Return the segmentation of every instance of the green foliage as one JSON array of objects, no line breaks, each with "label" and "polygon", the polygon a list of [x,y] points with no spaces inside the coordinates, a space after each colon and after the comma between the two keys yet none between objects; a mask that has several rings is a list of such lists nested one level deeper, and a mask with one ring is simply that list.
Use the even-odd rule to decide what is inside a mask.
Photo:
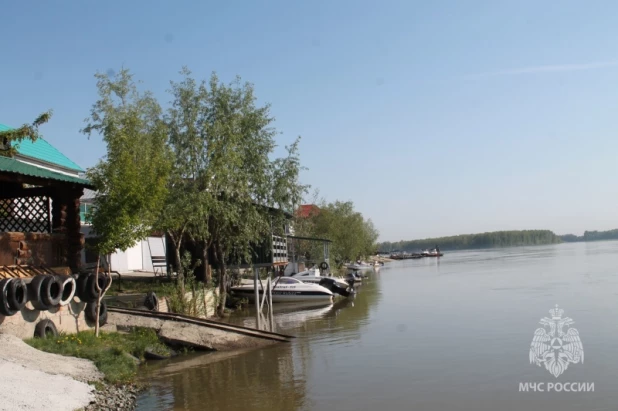
[{"label": "green foliage", "polygon": [[577,236],[570,234],[560,236],[561,240],[565,242],[593,241],[614,240],[618,239],[618,229],[612,229],[614,230],[600,231],[585,231],[583,236]]},{"label": "green foliage", "polygon": [[536,245],[560,243],[561,239],[551,231],[547,230],[520,230],[518,231],[501,231],[476,234],[469,234],[446,237],[432,238],[417,240],[393,242],[384,242],[378,245],[378,249],[383,252],[394,251],[417,251],[421,249],[432,248],[437,245],[443,250],[472,249],[515,246]]},{"label": "green foliage", "polygon": [[197,282],[192,272],[194,267],[192,266],[190,253],[186,252],[182,259],[181,265],[184,275],[184,283],[168,284],[164,286],[164,294],[168,296],[168,306],[171,312],[198,317],[205,316],[206,312],[205,301],[205,292],[203,283]]},{"label": "green foliage", "polygon": [[106,157],[86,173],[97,190],[93,208],[90,216],[94,232],[99,236],[98,251],[102,254],[108,254],[117,249],[125,250],[149,234],[160,213],[163,202],[167,194],[167,185],[171,163],[171,156],[166,145],[167,131],[159,104],[150,93],[140,93],[137,88],[128,70],[124,69],[112,78],[105,74],[96,74],[99,99],[92,107],[90,117],[86,120],[87,126],[81,131],[89,136],[93,133],[100,134],[107,147]]},{"label": "green foliage", "polygon": [[[227,284],[226,263],[251,262],[251,248],[271,234],[273,227],[282,226],[283,210],[294,208],[307,188],[297,181],[301,163],[298,154],[298,139],[288,148],[287,158],[271,160],[270,156],[274,150],[276,133],[268,105],[258,106],[252,84],[241,82],[239,78],[229,84],[222,84],[214,73],[208,82],[192,79],[190,70],[182,69],[183,81],[172,84],[173,104],[166,117],[170,133],[169,142],[177,160],[172,173],[172,187],[161,223],[178,245],[185,233],[205,249],[213,245],[216,251],[221,297],[220,307],[224,307]],[[277,207],[280,211],[273,212],[266,207]]]},{"label": "green foliage", "polygon": [[[330,248],[330,257],[338,262],[352,261],[373,254],[375,250],[378,233],[370,219],[365,219],[361,213],[355,210],[352,202],[345,202],[337,201],[329,204],[321,203],[319,212],[307,218],[299,218],[299,223],[295,228],[299,236],[305,236],[328,239],[332,241]],[[313,260],[322,259],[322,244],[312,244],[310,250],[306,250]]]},{"label": "green foliage", "polygon": [[282,158],[271,158],[276,146],[275,137],[278,133],[274,127],[269,105],[258,105],[253,86],[237,78],[229,84],[222,83],[214,73],[208,81],[196,81],[188,69],[183,68],[181,82],[171,82],[172,105],[163,117],[159,104],[150,93],[138,93],[128,70],[122,70],[114,80],[104,75],[97,75],[100,100],[93,106],[85,133],[99,132],[106,143],[108,152],[106,159],[89,172],[89,177],[99,190],[92,219],[94,230],[102,238],[101,249],[108,252],[116,248],[125,249],[144,236],[153,228],[165,230],[174,245],[181,289],[185,270],[180,263],[182,243],[188,239],[202,251],[202,255],[195,256],[205,267],[208,247],[214,247],[220,272],[221,306],[225,304],[226,263],[251,262],[253,247],[270,238],[270,233],[282,231],[285,210],[294,210],[308,188],[300,183],[299,138],[286,148],[288,154]]},{"label": "green foliage", "polygon": [[142,329],[138,328],[126,334],[114,333],[101,333],[98,339],[92,331],[85,331],[70,335],[62,334],[55,338],[35,338],[25,341],[30,345],[42,351],[92,360],[100,371],[104,374],[107,382],[116,384],[131,383],[135,376],[137,371],[137,365],[133,359],[126,354],[131,354],[139,359],[143,359],[144,353],[147,348],[151,349],[160,354],[169,354],[169,349],[160,342],[155,331],[151,329]]},{"label": "green foliage", "polygon": [[8,145],[8,149],[4,150],[0,150],[0,156],[11,157],[15,155],[20,141],[28,139],[34,142],[40,137],[39,131],[38,130],[41,125],[48,122],[52,115],[52,111],[50,110],[40,115],[30,124],[25,124],[18,128],[2,131],[0,131],[0,144]]}]

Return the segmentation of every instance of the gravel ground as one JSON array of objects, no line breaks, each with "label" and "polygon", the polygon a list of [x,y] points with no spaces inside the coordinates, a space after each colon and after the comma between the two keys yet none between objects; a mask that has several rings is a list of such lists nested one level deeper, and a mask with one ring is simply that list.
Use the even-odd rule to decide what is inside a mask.
[{"label": "gravel ground", "polygon": [[100,380],[102,375],[91,361],[43,352],[31,347],[18,338],[10,335],[0,334],[0,376],[0,410],[35,410],[58,411],[71,411],[85,407],[95,400],[95,388],[85,382]]},{"label": "gravel ground", "polygon": [[96,392],[94,402],[85,408],[85,411],[134,411],[136,408],[136,401],[139,391],[138,387],[129,385],[119,387],[108,385],[103,389]]}]

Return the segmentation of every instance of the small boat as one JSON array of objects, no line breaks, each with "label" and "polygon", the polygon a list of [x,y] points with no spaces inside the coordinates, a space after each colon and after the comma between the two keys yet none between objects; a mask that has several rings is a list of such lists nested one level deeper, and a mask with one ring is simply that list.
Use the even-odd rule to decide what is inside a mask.
[{"label": "small boat", "polygon": [[[273,281],[272,296],[273,303],[283,302],[310,301],[333,301],[333,292],[329,289],[318,284],[307,283],[303,282],[298,279],[290,277],[278,277]],[[231,288],[231,292],[236,296],[241,297],[248,298],[250,302],[254,302],[255,298],[255,293],[254,284],[248,282],[241,285],[237,286]],[[258,283],[258,291],[262,296],[264,292],[260,283]]]},{"label": "small boat", "polygon": [[353,270],[368,270],[373,268],[374,266],[373,264],[369,264],[364,262],[357,261],[359,262],[343,265],[347,268]]},{"label": "small boat", "polygon": [[430,250],[424,250],[421,252],[421,256],[424,257],[439,257],[443,256],[443,253],[440,253],[437,249],[434,249]]},{"label": "small boat", "polygon": [[341,277],[329,277],[320,275],[320,270],[316,268],[311,268],[291,275],[288,277],[294,278],[306,283],[317,284],[329,289],[334,293],[336,293],[346,297],[350,296],[354,292],[348,289],[354,284],[350,284]]}]

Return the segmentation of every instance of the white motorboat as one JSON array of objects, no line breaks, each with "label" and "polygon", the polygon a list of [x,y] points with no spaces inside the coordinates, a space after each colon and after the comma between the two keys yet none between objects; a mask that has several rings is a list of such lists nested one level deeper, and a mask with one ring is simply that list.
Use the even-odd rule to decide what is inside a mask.
[{"label": "white motorboat", "polygon": [[370,264],[363,262],[358,261],[358,262],[350,264],[345,265],[346,268],[353,270],[368,270],[373,268],[375,266],[372,264]]},{"label": "white motorboat", "polygon": [[[298,279],[290,277],[278,277],[273,281],[272,296],[273,303],[284,302],[307,301],[333,301],[333,292],[329,289],[320,285],[302,282]],[[255,293],[254,284],[250,283],[245,283],[239,286],[232,287],[231,291],[235,296],[247,298],[253,303],[255,299]],[[258,283],[258,291],[262,296],[264,291],[260,283]]]},{"label": "white motorboat", "polygon": [[346,286],[347,284],[342,277],[332,277],[324,276],[320,275],[320,270],[316,268],[310,268],[310,269],[289,275],[290,277],[298,279],[304,282],[309,283],[319,284],[324,278],[331,279],[341,286]]},{"label": "white motorboat", "polygon": [[316,268],[311,268],[307,270],[292,274],[288,277],[295,278],[305,283],[318,284],[327,288],[333,292],[341,295],[347,297],[352,293],[351,289],[353,285],[341,277],[329,277],[320,275],[320,270]]}]

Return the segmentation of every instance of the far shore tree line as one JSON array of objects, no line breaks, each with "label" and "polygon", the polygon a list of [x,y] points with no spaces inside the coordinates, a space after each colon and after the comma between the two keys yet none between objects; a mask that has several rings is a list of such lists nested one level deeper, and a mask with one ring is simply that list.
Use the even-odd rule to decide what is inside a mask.
[{"label": "far shore tree line", "polygon": [[[184,291],[185,277],[197,271],[199,280],[219,286],[217,313],[222,316],[229,287],[228,264],[252,261],[254,247],[272,234],[283,235],[286,215],[294,214],[310,187],[300,182],[299,137],[287,146],[284,157],[274,158],[277,132],[268,104],[258,105],[253,86],[237,78],[229,84],[222,83],[214,72],[208,80],[197,81],[188,69],[183,68],[180,82],[170,81],[170,105],[166,110],[153,94],[138,87],[130,71],[124,68],[116,74],[96,74],[99,98],[93,105],[82,132],[88,136],[99,135],[106,145],[106,156],[86,173],[97,192],[89,217],[97,237],[97,251],[102,255],[127,249],[154,231],[164,232],[172,244],[178,285]],[[323,212],[318,217],[298,222],[297,234],[318,236],[334,241],[333,254],[339,259],[351,259],[374,250],[378,232],[353,207],[352,202],[322,204]],[[192,250],[191,264],[183,264],[187,259],[183,250]],[[217,278],[210,278],[209,265],[217,267]]]},{"label": "far shore tree line", "polygon": [[583,236],[577,236],[572,234],[558,235],[549,230],[523,230],[501,231],[473,234],[468,234],[453,236],[394,242],[381,242],[377,246],[379,252],[390,252],[399,251],[412,252],[433,247],[437,245],[443,250],[453,250],[472,249],[493,248],[515,246],[538,245],[554,244],[564,242],[576,242],[610,240],[618,240],[618,229],[604,231],[586,231]]}]

